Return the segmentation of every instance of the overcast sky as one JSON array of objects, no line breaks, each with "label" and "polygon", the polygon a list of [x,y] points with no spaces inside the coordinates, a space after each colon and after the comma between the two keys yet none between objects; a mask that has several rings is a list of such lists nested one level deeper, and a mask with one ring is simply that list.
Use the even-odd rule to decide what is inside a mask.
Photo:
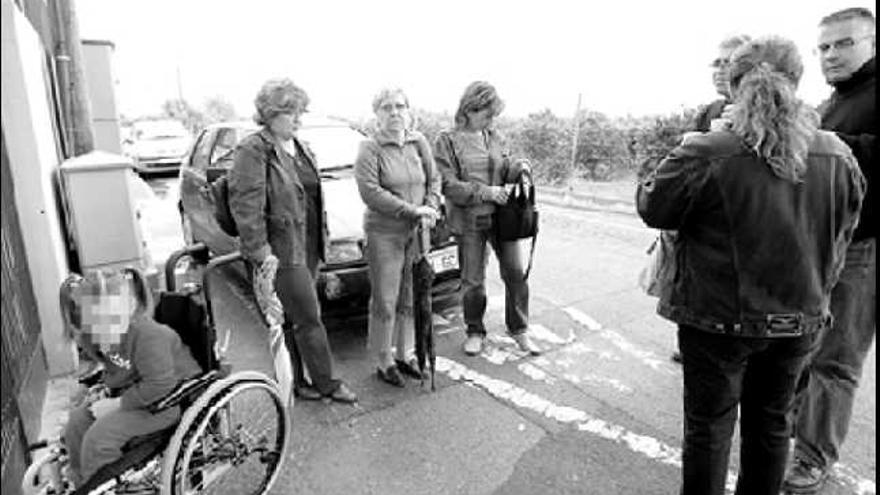
[{"label": "overcast sky", "polygon": [[157,112],[162,102],[178,95],[178,72],[183,97],[195,105],[216,94],[226,97],[243,117],[253,113],[252,100],[261,84],[270,77],[288,76],[309,93],[314,112],[357,118],[369,116],[372,97],[382,86],[402,86],[414,106],[453,113],[465,85],[479,78],[493,83],[507,103],[506,114],[519,117],[548,107],[558,115],[572,115],[580,92],[583,96],[582,107],[617,115],[671,112],[715,99],[708,67],[720,38],[740,31],[751,35],[778,34],[794,40],[801,48],[806,69],[801,85],[802,98],[816,104],[829,93],[811,50],[815,43],[817,21],[825,14],[853,5],[873,8],[873,1],[857,0],[715,0],[495,1],[467,0],[296,1],[280,0],[76,0],[81,38],[110,40],[116,45],[113,62],[118,82],[117,101],[120,112],[130,116]]}]

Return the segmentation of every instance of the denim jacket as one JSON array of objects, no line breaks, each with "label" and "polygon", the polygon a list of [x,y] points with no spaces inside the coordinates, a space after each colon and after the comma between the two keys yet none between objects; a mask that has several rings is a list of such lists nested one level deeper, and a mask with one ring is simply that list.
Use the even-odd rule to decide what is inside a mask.
[{"label": "denim jacket", "polygon": [[[281,161],[282,151],[268,130],[263,129],[241,140],[236,149],[233,166],[229,173],[229,205],[239,231],[242,254],[251,261],[259,263],[270,253],[278,257],[281,268],[306,264],[306,214],[307,202],[306,193],[296,173],[289,173]],[[327,244],[327,224],[322,191],[319,206],[322,210],[319,230],[321,237],[319,244],[319,258],[323,261],[325,248]],[[313,153],[295,137],[294,142],[301,154],[311,167],[316,167]]]},{"label": "denim jacket", "polygon": [[[457,159],[460,154],[456,151],[462,148],[458,141],[460,132],[456,130],[447,130],[440,133],[435,142],[434,151],[434,158],[442,178],[442,190],[446,200],[448,222],[452,231],[459,234],[474,228],[473,212],[491,214],[494,210],[494,204],[490,200],[490,191],[489,186],[468,179],[468,163],[462,163]],[[491,171],[491,185],[501,185],[514,182],[518,177],[521,169],[518,164],[512,164],[509,156],[503,145],[501,137],[494,130],[486,129]]]},{"label": "denim jacket", "polygon": [[675,322],[708,331],[750,337],[794,336],[817,330],[830,323],[830,293],[842,270],[845,253],[855,228],[865,192],[865,181],[849,148],[831,132],[817,131],[811,143],[803,182],[796,183],[776,177],[767,164],[730,131],[701,134],[681,144],[639,183],[637,195],[638,212],[648,226],[680,232],[675,247],[677,266],[669,295],[660,299],[657,313]]}]

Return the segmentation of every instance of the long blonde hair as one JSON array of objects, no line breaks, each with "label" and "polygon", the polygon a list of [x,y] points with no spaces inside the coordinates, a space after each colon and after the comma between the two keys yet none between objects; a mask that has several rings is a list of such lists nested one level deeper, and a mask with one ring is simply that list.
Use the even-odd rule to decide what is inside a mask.
[{"label": "long blonde hair", "polygon": [[796,96],[797,85],[803,72],[803,63],[794,43],[784,38],[772,36],[753,40],[741,46],[731,55],[730,82],[735,104],[733,115],[733,132],[740,136],[753,151],[764,159],[777,177],[797,183],[801,181],[806,169],[806,160],[811,142],[819,125],[819,115]]}]

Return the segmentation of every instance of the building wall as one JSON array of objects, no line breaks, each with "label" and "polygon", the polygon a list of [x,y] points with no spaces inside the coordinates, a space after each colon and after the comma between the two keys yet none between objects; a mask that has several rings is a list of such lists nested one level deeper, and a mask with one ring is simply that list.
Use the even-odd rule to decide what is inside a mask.
[{"label": "building wall", "polygon": [[41,338],[49,366],[49,373],[54,376],[69,373],[75,370],[76,360],[73,343],[64,336],[57,298],[58,287],[67,274],[66,249],[63,236],[62,223],[54,188],[55,174],[60,161],[58,141],[53,113],[50,107],[52,78],[47,67],[47,53],[32,25],[11,0],[0,0],[2,11],[2,90],[0,94],[0,111],[12,178],[15,185],[14,197],[20,223],[23,227],[22,238],[24,248],[29,255],[27,261],[42,330]]}]

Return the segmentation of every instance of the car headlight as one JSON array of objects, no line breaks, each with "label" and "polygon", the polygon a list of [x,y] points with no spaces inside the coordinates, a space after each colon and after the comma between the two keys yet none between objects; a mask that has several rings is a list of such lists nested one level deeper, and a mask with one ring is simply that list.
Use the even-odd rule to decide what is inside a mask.
[{"label": "car headlight", "polygon": [[361,260],[363,255],[360,245],[354,240],[342,241],[332,242],[328,250],[326,264],[338,264],[349,263]]}]

